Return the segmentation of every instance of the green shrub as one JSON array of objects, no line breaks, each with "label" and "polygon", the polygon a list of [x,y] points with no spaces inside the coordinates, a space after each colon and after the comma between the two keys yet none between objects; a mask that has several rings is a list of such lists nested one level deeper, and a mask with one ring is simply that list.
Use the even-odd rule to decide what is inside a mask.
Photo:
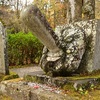
[{"label": "green shrub", "polygon": [[43,46],[35,36],[30,32],[26,34],[21,32],[14,34],[8,34],[8,53],[9,65],[22,65],[27,64],[38,63],[42,53],[42,50]]}]

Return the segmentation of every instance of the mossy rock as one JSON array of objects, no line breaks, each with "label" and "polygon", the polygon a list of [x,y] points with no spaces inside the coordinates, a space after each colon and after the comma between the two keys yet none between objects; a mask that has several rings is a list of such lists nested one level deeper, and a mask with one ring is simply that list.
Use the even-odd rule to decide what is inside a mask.
[{"label": "mossy rock", "polygon": [[43,81],[40,77],[28,75],[26,75],[25,77],[24,75],[24,80],[27,81],[32,82],[43,83]]},{"label": "mossy rock", "polygon": [[12,79],[19,78],[19,75],[13,72],[9,72],[11,73],[8,75],[4,76],[2,80],[5,81],[3,80],[8,80]]},{"label": "mossy rock", "polygon": [[25,77],[24,75],[24,80],[27,81],[33,82],[36,81],[36,78],[31,76],[32,75],[26,75]]}]

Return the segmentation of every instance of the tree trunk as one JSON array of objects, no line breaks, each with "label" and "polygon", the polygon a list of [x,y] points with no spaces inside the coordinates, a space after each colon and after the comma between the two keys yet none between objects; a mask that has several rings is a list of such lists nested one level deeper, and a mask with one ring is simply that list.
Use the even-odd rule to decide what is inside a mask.
[{"label": "tree trunk", "polygon": [[68,3],[68,9],[67,13],[68,23],[75,22],[76,21],[80,21],[82,18],[82,0],[69,0]]}]

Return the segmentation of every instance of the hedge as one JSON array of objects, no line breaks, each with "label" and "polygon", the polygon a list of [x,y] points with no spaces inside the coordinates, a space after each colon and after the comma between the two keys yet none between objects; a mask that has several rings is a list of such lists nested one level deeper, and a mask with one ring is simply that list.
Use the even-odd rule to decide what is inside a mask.
[{"label": "hedge", "polygon": [[37,38],[30,32],[26,34],[21,32],[14,34],[8,34],[8,58],[10,67],[12,65],[22,65],[27,64],[38,63],[40,59],[42,52],[42,50],[43,46]]}]

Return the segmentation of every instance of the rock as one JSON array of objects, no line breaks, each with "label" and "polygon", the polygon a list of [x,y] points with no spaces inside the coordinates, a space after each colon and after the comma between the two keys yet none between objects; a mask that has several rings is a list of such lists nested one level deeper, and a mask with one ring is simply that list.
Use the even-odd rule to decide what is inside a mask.
[{"label": "rock", "polygon": [[[38,88],[33,88],[36,87],[36,83],[33,83],[25,84],[25,81],[21,81],[15,82],[15,80],[13,81],[4,81],[1,83],[0,84],[0,93],[1,93],[5,94],[9,96],[14,100],[52,100],[50,99],[55,100],[75,100],[69,96],[66,94],[67,95],[61,94],[55,93],[51,91],[50,90],[49,86],[47,90],[46,88],[48,87],[45,87],[39,84],[38,85],[37,84]],[[30,84],[32,85],[29,85]]]},{"label": "rock", "polygon": [[69,73],[72,73],[76,71],[80,73],[85,72],[92,72],[94,68],[92,67],[94,67],[93,63],[94,59],[94,51],[96,39],[96,34],[100,34],[99,33],[97,30],[97,23],[99,23],[99,21],[97,20],[91,20],[87,21],[82,21],[67,25],[57,27],[55,30],[55,34],[59,37],[59,41],[60,41],[62,47],[63,53],[60,59],[56,61],[55,62],[51,60],[48,61],[46,60],[49,55],[48,54],[49,51],[46,51],[47,47],[43,52],[43,56],[42,56],[40,64],[44,70],[44,71],[48,72],[50,71],[55,73],[59,75],[64,75],[62,74],[63,72],[65,76],[66,75]]}]

